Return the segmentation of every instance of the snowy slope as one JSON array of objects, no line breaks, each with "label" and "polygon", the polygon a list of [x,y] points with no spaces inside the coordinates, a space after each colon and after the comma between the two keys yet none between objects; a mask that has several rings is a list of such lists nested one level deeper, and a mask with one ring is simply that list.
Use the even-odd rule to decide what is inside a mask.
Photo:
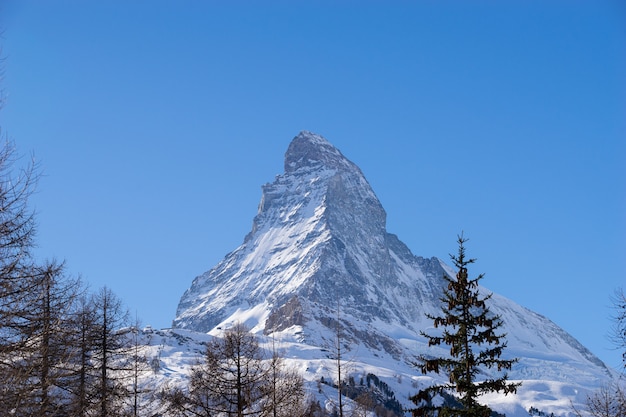
[{"label": "snowy slope", "polygon": [[[211,270],[197,277],[181,299],[173,325],[176,331],[188,330],[213,334],[238,322],[244,322],[258,334],[284,339],[285,349],[313,381],[331,369],[324,351],[332,344],[338,328],[353,358],[355,373],[374,369],[405,398],[431,377],[418,376],[407,363],[419,353],[444,353],[430,351],[418,331],[431,326],[424,314],[438,312],[444,273],[454,277],[454,271],[439,259],[414,256],[400,240],[386,231],[386,213],[359,168],[324,138],[309,132],[301,132],[291,143],[285,155],[285,173],[276,177],[274,183],[263,185],[263,195],[251,230],[242,244]],[[572,337],[549,320],[494,293],[491,310],[502,316],[508,338],[507,356],[521,358],[509,377],[526,381],[517,396],[486,398],[492,404],[518,416],[531,406],[564,414],[571,401],[580,401],[584,393],[613,376],[605,365]]]},{"label": "snowy slope", "polygon": [[[141,333],[142,352],[149,361],[157,360],[159,367],[156,371],[144,371],[141,376],[141,385],[148,388],[145,392],[153,392],[154,388],[175,384],[185,386],[190,368],[201,360],[208,341],[213,337],[220,337],[223,331],[216,329],[209,334],[180,329],[150,330]],[[514,376],[513,380],[520,380],[524,382],[516,395],[503,396],[493,395],[485,396],[484,401],[490,404],[492,408],[511,417],[528,417],[527,410],[531,407],[560,416],[573,417],[571,408],[572,404],[580,406],[594,386],[586,383],[551,377],[533,378]],[[297,326],[269,336],[258,334],[262,346],[268,350],[277,349],[285,359],[287,365],[296,369],[304,376],[310,396],[331,411],[336,402],[337,391],[328,386],[318,384],[320,380],[332,381],[336,379],[336,363],[328,346],[315,346],[302,342],[303,328]],[[374,374],[388,385],[403,406],[410,407],[409,396],[434,380],[431,376],[422,376],[404,361],[398,361],[383,352],[377,352],[358,344],[350,346],[350,351],[344,352],[343,371],[357,381],[365,379],[367,374]],[[156,413],[161,405],[152,397],[144,397],[142,406]],[[348,409],[354,405],[349,400],[344,399]],[[406,339],[402,341],[408,345],[417,342]],[[309,331],[322,331],[322,328],[313,328]],[[241,321],[251,317],[243,315]],[[557,369],[553,362],[550,367]]]}]

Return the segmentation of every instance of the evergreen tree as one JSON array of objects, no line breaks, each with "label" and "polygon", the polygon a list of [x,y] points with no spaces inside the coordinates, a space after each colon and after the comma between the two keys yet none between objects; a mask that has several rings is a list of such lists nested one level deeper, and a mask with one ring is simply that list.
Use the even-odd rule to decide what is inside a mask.
[{"label": "evergreen tree", "polygon": [[[497,332],[503,323],[500,316],[492,314],[486,304],[492,295],[482,296],[479,290],[479,281],[483,278],[483,274],[471,280],[468,276],[468,265],[474,263],[475,259],[467,259],[464,244],[467,240],[461,234],[458,238],[458,254],[450,256],[458,271],[455,279],[443,275],[447,284],[442,299],[442,316],[426,315],[433,323],[435,328],[444,328],[440,335],[432,335],[422,332],[423,336],[427,338],[429,346],[447,345],[450,349],[450,356],[433,358],[421,355],[415,365],[425,374],[429,372],[446,373],[449,379],[448,383],[425,388],[410,399],[417,405],[412,411],[413,416],[429,416],[438,410],[438,417],[488,417],[492,411],[477,400],[480,395],[491,392],[515,393],[519,383],[509,383],[506,372],[498,378],[477,381],[481,368],[495,368],[499,371],[510,370],[516,360],[499,359],[506,345],[505,335]],[[432,401],[436,395],[451,394],[455,392],[458,396],[459,405],[447,405],[435,406]]]}]

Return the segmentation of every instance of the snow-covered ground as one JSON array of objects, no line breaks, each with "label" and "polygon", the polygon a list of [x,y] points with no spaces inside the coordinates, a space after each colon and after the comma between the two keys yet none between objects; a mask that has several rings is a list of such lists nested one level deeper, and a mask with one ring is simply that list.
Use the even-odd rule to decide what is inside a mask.
[{"label": "snow-covered ground", "polygon": [[[533,407],[548,414],[564,417],[574,417],[572,406],[581,409],[587,395],[608,379],[598,376],[597,380],[587,377],[580,382],[554,379],[534,379],[524,377],[530,366],[549,366],[556,369],[560,366],[567,368],[573,365],[559,358],[545,358],[543,363],[528,363],[523,359],[510,374],[511,382],[521,381],[522,385],[514,395],[488,394],[481,399],[493,409],[510,417],[529,417],[528,408]],[[150,362],[159,361],[158,370],[147,370],[141,375],[142,385],[148,393],[168,384],[185,384],[190,367],[201,361],[208,341],[219,336],[226,329],[216,330],[208,334],[179,329],[155,330],[148,327],[139,334],[145,357]],[[336,382],[337,364],[332,353],[335,346],[315,346],[303,342],[303,329],[296,326],[279,333],[267,336],[257,333],[259,343],[269,351],[276,348],[284,359],[287,366],[297,369],[305,379],[308,393],[324,407],[331,410],[337,402],[337,391],[327,383]],[[342,372],[347,380],[350,376],[358,383],[364,380],[368,374],[374,374],[390,388],[399,402],[406,407],[413,406],[408,397],[427,385],[444,380],[436,375],[424,375],[407,363],[407,357],[398,360],[383,352],[361,345],[350,347],[342,353]],[[146,406],[158,410],[158,403],[146,396]],[[355,404],[345,397],[344,402],[348,410]],[[415,341],[405,340],[406,346],[417,345]],[[322,334],[325,329],[318,329]],[[570,369],[565,374],[570,375]]]}]

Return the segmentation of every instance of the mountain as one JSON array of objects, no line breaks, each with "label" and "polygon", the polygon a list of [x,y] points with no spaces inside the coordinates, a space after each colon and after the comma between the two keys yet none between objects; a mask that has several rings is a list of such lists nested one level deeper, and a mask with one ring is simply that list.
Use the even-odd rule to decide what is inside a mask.
[{"label": "mountain", "polygon": [[[337,336],[355,364],[354,369],[362,372],[374,366],[384,375],[381,369],[394,370],[393,375],[405,375],[413,382],[404,387],[398,387],[404,399],[433,377],[420,375],[408,364],[418,354],[444,354],[444,350],[428,347],[418,332],[431,326],[424,313],[439,313],[444,274],[454,277],[455,272],[440,259],[416,256],[394,235],[386,232],[386,213],[360,169],[324,138],[311,132],[302,132],[291,141],[285,156],[284,173],[262,187],[262,198],[250,232],[241,245],[210,270],[196,278],[181,298],[173,325],[174,329],[216,334],[238,322],[243,322],[262,337],[278,338],[289,345],[289,354],[304,361],[312,361],[311,349],[315,348],[320,361],[331,356],[327,353],[337,348]],[[517,396],[488,396],[486,401],[510,415],[527,415],[524,410],[541,403],[546,410],[566,413],[571,401],[575,403],[584,400],[584,393],[612,377],[612,372],[595,356],[571,336],[548,319],[523,307],[495,293],[489,306],[493,312],[502,316],[508,344],[505,356],[521,359],[509,374],[510,379],[525,381]],[[303,368],[309,380],[319,378],[321,370],[308,363]]]}]

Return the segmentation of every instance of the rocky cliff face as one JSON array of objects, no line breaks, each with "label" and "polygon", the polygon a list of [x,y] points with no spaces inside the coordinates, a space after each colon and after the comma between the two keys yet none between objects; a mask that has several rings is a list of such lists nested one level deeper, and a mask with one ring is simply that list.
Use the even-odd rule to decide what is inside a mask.
[{"label": "rocky cliff face", "polygon": [[[323,137],[303,131],[291,142],[285,156],[285,172],[272,183],[263,186],[263,195],[251,231],[246,237],[243,244],[210,271],[196,278],[181,300],[173,326],[207,332],[221,324],[236,310],[263,308],[262,320],[254,324],[269,332],[282,330],[293,325],[303,325],[309,320],[320,320],[330,327],[336,326],[335,319],[345,322],[347,331],[356,320],[361,326],[359,335],[369,334],[368,339],[388,339],[372,325],[379,321],[412,329],[422,318],[425,305],[428,309],[436,299],[443,270],[439,260],[415,257],[395,236],[386,232],[386,213],[359,168],[347,159]],[[392,346],[396,343],[391,339],[383,345]]]},{"label": "rocky cliff face", "polygon": [[[414,354],[428,351],[418,331],[430,326],[423,313],[438,313],[444,273],[454,276],[454,271],[437,258],[428,259],[416,256],[395,236],[386,232],[386,213],[360,169],[324,138],[309,132],[301,132],[290,144],[285,156],[285,172],[272,183],[262,186],[263,194],[251,231],[242,244],[211,270],[197,277],[181,299],[173,326],[207,333],[218,327],[227,327],[235,321],[245,321],[254,331],[266,334],[296,329],[301,342],[322,347],[339,330],[347,346],[357,345],[401,361]],[[528,310],[503,297],[494,295],[492,310],[503,317],[511,354],[522,359],[512,373],[512,377],[539,379],[544,377],[593,381],[610,374],[605,366],[578,342],[547,319]]]}]

